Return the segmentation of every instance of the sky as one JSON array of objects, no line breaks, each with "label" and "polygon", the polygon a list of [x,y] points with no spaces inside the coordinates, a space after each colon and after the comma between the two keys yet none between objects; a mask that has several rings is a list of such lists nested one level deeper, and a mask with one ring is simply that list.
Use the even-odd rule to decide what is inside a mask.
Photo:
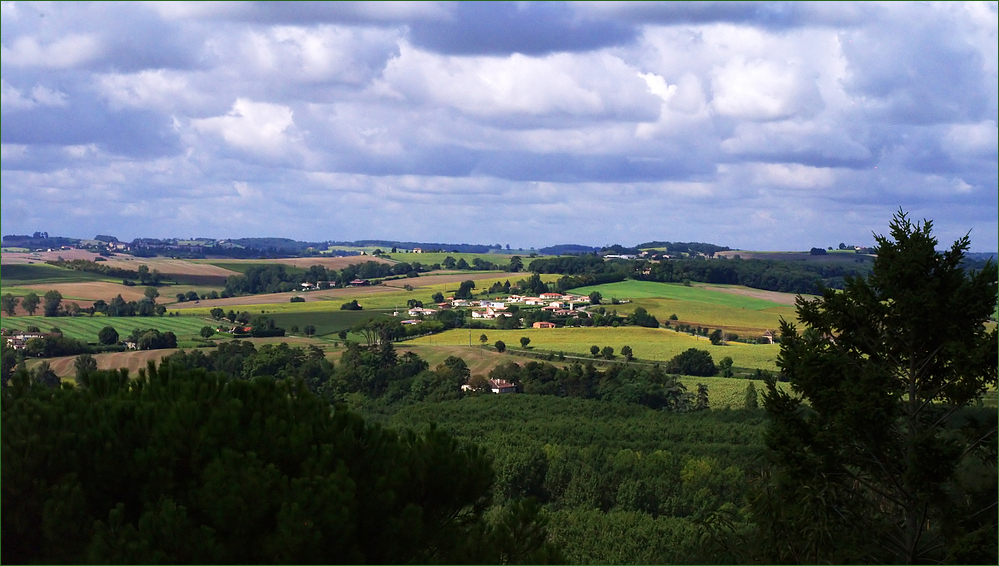
[{"label": "sky", "polygon": [[297,3],[185,2],[96,4],[3,2],[0,16],[2,93],[0,207],[3,234],[40,232],[75,237],[286,237],[309,241],[375,239],[539,247],[561,243],[633,245],[652,240],[709,242],[747,250],[796,250],[845,244],[871,245],[900,208],[917,220],[930,219],[943,246],[970,232],[972,251],[996,251],[999,213],[999,151],[997,147],[997,3],[659,3],[643,2],[529,3]]}]

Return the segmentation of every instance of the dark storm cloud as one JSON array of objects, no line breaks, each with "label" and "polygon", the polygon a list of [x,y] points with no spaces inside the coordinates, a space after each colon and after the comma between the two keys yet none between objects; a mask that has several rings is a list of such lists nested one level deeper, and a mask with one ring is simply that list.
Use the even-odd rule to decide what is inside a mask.
[{"label": "dark storm cloud", "polygon": [[581,20],[570,6],[553,2],[527,3],[501,2],[458,2],[453,8],[450,18],[444,20],[415,22],[411,27],[413,44],[439,53],[456,54],[494,55],[516,53],[535,55],[567,51],[585,51],[629,42],[637,35],[636,26],[609,20]]}]

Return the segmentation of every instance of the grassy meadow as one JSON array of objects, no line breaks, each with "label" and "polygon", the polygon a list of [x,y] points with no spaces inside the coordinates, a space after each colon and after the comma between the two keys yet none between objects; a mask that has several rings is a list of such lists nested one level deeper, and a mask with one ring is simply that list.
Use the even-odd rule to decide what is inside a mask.
[{"label": "grassy meadow", "polygon": [[[796,320],[795,308],[789,305],[751,296],[721,291],[730,290],[733,286],[698,285],[689,287],[679,284],[628,280],[623,282],[572,289],[572,293],[587,294],[596,291],[602,293],[605,309],[616,310],[621,314],[629,314],[640,306],[664,323],[671,315],[676,314],[678,319],[675,324],[685,324],[723,329],[747,337],[761,336],[766,330],[774,330],[778,327],[780,318]],[[615,298],[632,302],[618,305],[607,304]]]},{"label": "grassy meadow", "polygon": [[198,317],[106,317],[102,316],[62,317],[20,316],[16,317],[3,317],[3,327],[24,331],[29,326],[36,326],[45,333],[55,326],[67,337],[96,343],[98,332],[106,326],[111,326],[123,337],[128,335],[136,328],[155,328],[162,332],[169,331],[173,332],[180,338],[197,336],[203,326],[215,326],[214,322],[209,319]]},{"label": "grassy meadow", "polygon": [[32,264],[7,264],[0,266],[0,280],[5,292],[13,292],[6,289],[8,287],[65,283],[91,281],[121,281],[107,278],[102,275],[68,269],[40,263]]},{"label": "grassy meadow", "polygon": [[[732,357],[735,367],[774,370],[778,346],[735,343],[713,346],[707,338],[694,336],[665,329],[655,329],[639,327],[586,327],[575,328],[500,330],[494,329],[471,329],[471,341],[474,346],[479,344],[479,336],[486,333],[490,345],[501,339],[511,351],[520,349],[520,337],[528,337],[531,341],[528,347],[534,351],[564,352],[569,355],[591,358],[590,347],[596,345],[600,347],[612,346],[617,354],[624,345],[632,347],[634,357],[641,360],[666,361],[691,347],[709,351],[716,363],[723,357]],[[436,335],[417,338],[404,344],[432,346],[469,346],[469,329],[455,329]]]}]

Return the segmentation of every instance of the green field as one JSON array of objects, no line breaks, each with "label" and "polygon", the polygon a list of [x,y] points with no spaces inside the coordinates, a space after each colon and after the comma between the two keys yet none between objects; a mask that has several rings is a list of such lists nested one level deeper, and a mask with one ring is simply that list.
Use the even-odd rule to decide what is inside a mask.
[{"label": "green field", "polygon": [[[617,283],[573,289],[571,293],[588,294],[596,290],[602,294],[605,308],[624,314],[633,312],[635,308],[642,307],[663,323],[672,315],[676,313],[679,323],[724,329],[746,337],[762,335],[766,330],[778,328],[781,316],[790,321],[796,320],[795,307],[757,298],[713,290],[711,285],[688,287],[678,284],[637,281],[626,281]],[[629,304],[607,305],[612,298],[632,300]]]},{"label": "green field", "polygon": [[36,326],[44,333],[57,326],[66,337],[92,342],[96,342],[98,333],[104,326],[112,326],[123,337],[128,335],[136,328],[154,328],[162,332],[171,331],[181,338],[198,335],[202,327],[208,325],[214,327],[216,323],[208,319],[196,317],[58,317],[23,316],[19,317],[6,317],[2,318],[4,328],[26,330],[28,326]]},{"label": "green field", "polygon": [[[723,357],[732,357],[735,367],[775,370],[779,345],[756,345],[737,343],[714,346],[705,337],[696,337],[664,329],[654,329],[638,327],[593,327],[587,328],[528,329],[512,330],[479,329],[470,331],[473,348],[479,344],[479,335],[486,334],[490,345],[501,339],[511,351],[519,348],[522,335],[530,338],[530,348],[535,351],[551,351],[591,358],[590,347],[596,345],[600,347],[612,346],[618,354],[622,346],[631,346],[635,357],[642,360],[666,361],[689,348],[697,348],[709,351],[716,363]],[[469,331],[465,329],[456,329],[432,336],[421,337],[405,343],[439,346],[469,346]]]},{"label": "green field", "polygon": [[762,310],[776,307],[785,306],[774,302],[756,298],[711,290],[709,285],[693,287],[675,283],[665,283],[629,280],[620,282],[574,289],[569,292],[575,294],[588,295],[594,291],[600,292],[604,299],[604,303],[609,303],[611,298],[626,299],[655,298],[671,299],[681,301],[694,301],[731,308],[754,310]]},{"label": "green field", "polygon": [[34,285],[91,281],[121,281],[108,278],[98,274],[81,271],[67,269],[40,263],[33,264],[12,264],[0,266],[0,282],[5,287],[13,285]]}]

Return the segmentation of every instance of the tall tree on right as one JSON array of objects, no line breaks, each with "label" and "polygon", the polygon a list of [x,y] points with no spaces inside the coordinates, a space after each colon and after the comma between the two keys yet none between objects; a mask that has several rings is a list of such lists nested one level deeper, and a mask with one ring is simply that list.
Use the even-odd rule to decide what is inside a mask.
[{"label": "tall tree on right", "polygon": [[985,327],[997,304],[997,269],[991,262],[981,271],[968,273],[960,265],[971,241],[965,235],[944,253],[936,252],[931,221],[913,222],[900,210],[890,223],[890,237],[876,235],[877,257],[868,278],[847,278],[843,291],[827,289],[816,300],[797,299],[797,314],[804,331],[782,320],[779,368],[792,387],[790,392],[769,385],[763,403],[772,421],[766,441],[772,471],[752,502],[762,560],[777,562],[995,563],[997,546],[996,411],[972,407],[997,380],[997,332]]}]

